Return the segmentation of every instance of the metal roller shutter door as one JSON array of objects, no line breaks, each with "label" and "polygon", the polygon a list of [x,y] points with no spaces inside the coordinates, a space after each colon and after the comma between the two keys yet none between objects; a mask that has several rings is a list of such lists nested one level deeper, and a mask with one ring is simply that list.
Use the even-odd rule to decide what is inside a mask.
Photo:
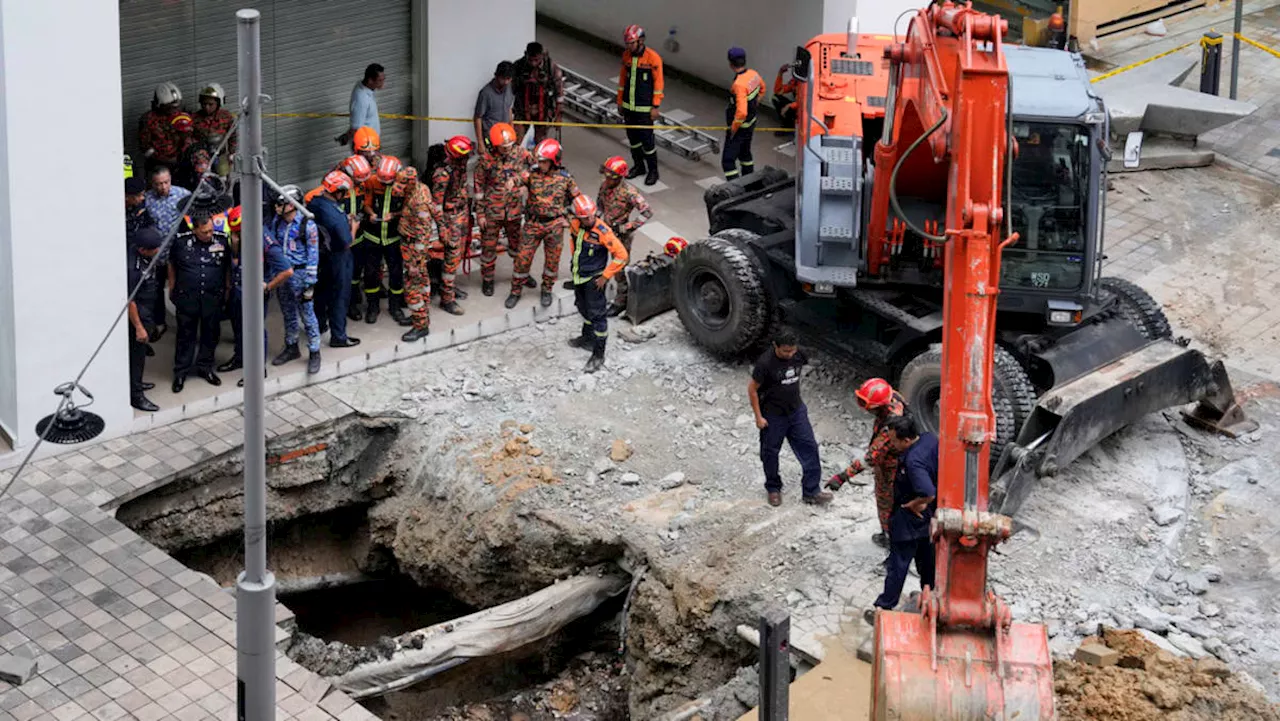
[{"label": "metal roller shutter door", "polygon": [[[388,86],[377,93],[381,113],[410,113],[411,41],[410,0],[338,0],[322,3],[294,0],[251,2],[244,0],[121,0],[120,12],[125,148],[136,159],[141,157],[137,147],[138,118],[149,109],[154,87],[167,79],[182,88],[184,109],[195,110],[200,84],[219,81],[232,99],[237,97],[235,10],[251,5],[262,12],[261,35],[264,92],[273,98],[267,112],[347,112],[351,89],[368,63],[377,62],[386,67]],[[349,151],[332,141],[346,128],[346,119],[264,118],[263,129],[269,170],[277,180],[311,187]],[[406,160],[410,157],[410,121],[382,120],[383,149]]]}]

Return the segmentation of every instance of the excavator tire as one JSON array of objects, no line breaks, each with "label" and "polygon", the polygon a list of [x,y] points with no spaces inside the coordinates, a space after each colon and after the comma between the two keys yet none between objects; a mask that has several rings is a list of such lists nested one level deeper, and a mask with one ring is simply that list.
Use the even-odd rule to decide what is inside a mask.
[{"label": "excavator tire", "polygon": [[1118,300],[1120,315],[1138,330],[1148,340],[1166,339],[1172,337],[1172,329],[1167,317],[1156,301],[1141,287],[1124,279],[1112,277],[1105,277],[1100,280],[1101,287],[1114,295]]},{"label": "excavator tire", "polygon": [[[996,436],[991,445],[989,459],[992,466],[998,461],[1006,445],[1014,441],[1019,431],[1035,407],[1035,392],[1028,376],[1016,358],[1000,346],[996,346],[994,355],[993,404],[996,421]],[[942,381],[942,352],[940,344],[934,344],[906,364],[899,378],[897,389],[903,396],[922,431],[939,432],[939,409]]]},{"label": "excavator tire", "polygon": [[701,347],[724,358],[735,356],[758,345],[770,326],[772,311],[760,264],[751,251],[743,245],[754,234],[738,229],[732,229],[690,245],[677,257],[672,293],[677,312],[685,328]]}]

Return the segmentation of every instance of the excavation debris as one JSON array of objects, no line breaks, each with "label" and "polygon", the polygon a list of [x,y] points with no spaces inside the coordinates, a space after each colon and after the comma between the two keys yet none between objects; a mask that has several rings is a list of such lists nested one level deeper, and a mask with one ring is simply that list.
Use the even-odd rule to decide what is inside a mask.
[{"label": "excavation debris", "polygon": [[1193,659],[1175,656],[1158,648],[1139,632],[1104,627],[1102,637],[1086,638],[1081,646],[1101,645],[1118,653],[1117,665],[1102,667],[1070,660],[1060,660],[1054,663],[1055,689],[1059,719],[1067,721],[1280,721],[1280,706],[1271,703],[1248,682],[1232,673],[1224,663],[1212,658]]}]

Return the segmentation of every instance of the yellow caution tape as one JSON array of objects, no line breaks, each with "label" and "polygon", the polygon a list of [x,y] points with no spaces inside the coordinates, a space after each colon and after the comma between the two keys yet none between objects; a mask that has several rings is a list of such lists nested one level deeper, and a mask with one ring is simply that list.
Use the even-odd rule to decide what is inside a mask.
[{"label": "yellow caution tape", "polygon": [[[730,126],[649,125],[639,125],[553,121],[522,121],[514,124],[523,125],[608,129],[648,129],[658,131],[684,130],[713,131],[728,131]],[[397,120],[451,122],[473,124],[474,118],[426,116],[380,113],[379,118]],[[263,117],[306,118],[334,118],[349,117],[348,113],[266,113]],[[791,133],[794,129],[786,128],[755,128],[759,132]]]},{"label": "yellow caution tape", "polygon": [[1120,67],[1101,75],[1095,77],[1090,80],[1091,83],[1096,83],[1107,79],[1183,50],[1195,44],[1195,42],[1189,42],[1154,56]]},{"label": "yellow caution tape", "polygon": [[1233,33],[1234,37],[1248,44],[1272,55],[1280,59],[1280,52],[1272,48],[1251,39],[1239,33]]}]

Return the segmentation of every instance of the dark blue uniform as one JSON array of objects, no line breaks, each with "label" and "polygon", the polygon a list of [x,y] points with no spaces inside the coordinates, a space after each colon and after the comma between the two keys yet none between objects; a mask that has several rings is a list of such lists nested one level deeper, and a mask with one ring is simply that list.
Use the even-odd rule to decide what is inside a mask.
[{"label": "dark blue uniform", "polygon": [[330,332],[330,343],[347,340],[347,314],[350,302],[354,263],[351,248],[352,240],[347,211],[330,198],[321,195],[313,198],[307,207],[315,216],[315,222],[328,240],[326,254],[322,242],[320,277],[316,293],[316,314],[321,322],[327,321]]},{"label": "dark blue uniform", "polygon": [[[155,326],[154,307],[156,299],[160,294],[160,285],[154,274],[145,272],[153,259],[143,256],[131,247],[128,251],[127,266],[128,290],[138,289],[134,299],[141,323],[149,335],[154,333]],[[130,390],[133,396],[140,396],[143,392],[142,386],[147,344],[137,341],[133,328],[129,327]],[[159,263],[156,268],[164,268]]]},{"label": "dark blue uniform", "polygon": [[185,379],[193,370],[198,373],[209,373],[213,371],[214,353],[219,337],[219,323],[221,307],[227,292],[227,276],[229,261],[228,237],[223,233],[215,231],[209,243],[200,242],[190,231],[177,236],[169,253],[169,262],[174,274],[174,285],[171,294],[177,317],[177,333],[174,368],[174,379]]},{"label": "dark blue uniform", "polygon": [[884,591],[873,603],[877,608],[892,609],[897,605],[911,564],[913,559],[923,587],[935,584],[935,550],[929,532],[937,501],[931,503],[919,517],[902,506],[915,499],[925,497],[936,497],[938,472],[938,439],[933,433],[922,433],[916,442],[900,455],[897,472],[893,485],[894,507],[889,521],[890,553],[887,563]]},{"label": "dark blue uniform", "polygon": [[768,493],[782,492],[782,483],[779,473],[779,454],[784,440],[789,443],[802,468],[802,490],[804,496],[816,496],[821,493],[820,484],[821,467],[818,444],[804,404],[801,399],[799,387],[802,367],[807,363],[807,358],[801,350],[788,360],[779,357],[771,346],[758,358],[751,377],[757,382],[761,415],[767,420],[767,426],[760,430],[760,454],[766,478],[765,485]]}]

